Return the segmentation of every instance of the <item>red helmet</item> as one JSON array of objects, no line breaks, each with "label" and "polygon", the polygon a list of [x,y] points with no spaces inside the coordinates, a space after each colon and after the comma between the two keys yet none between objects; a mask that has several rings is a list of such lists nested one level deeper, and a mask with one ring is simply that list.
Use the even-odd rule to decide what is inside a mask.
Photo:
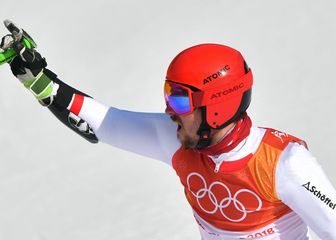
[{"label": "red helmet", "polygon": [[227,46],[216,44],[200,44],[187,49],[178,54],[169,65],[165,83],[165,98],[168,107],[178,114],[184,114],[193,111],[193,109],[198,107],[202,109],[203,120],[199,132],[201,139],[203,134],[209,135],[210,129],[220,129],[241,118],[245,115],[251,100],[251,96],[253,79],[252,73],[241,54],[236,50]]}]

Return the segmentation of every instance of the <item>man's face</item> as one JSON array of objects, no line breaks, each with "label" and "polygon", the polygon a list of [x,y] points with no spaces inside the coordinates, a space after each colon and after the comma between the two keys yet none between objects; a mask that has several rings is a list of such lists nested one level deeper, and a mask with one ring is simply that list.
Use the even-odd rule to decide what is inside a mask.
[{"label": "man's face", "polygon": [[177,137],[183,146],[187,148],[195,148],[199,140],[199,136],[197,133],[198,130],[202,120],[201,113],[200,109],[196,109],[191,113],[183,115],[179,115],[172,112],[167,109],[166,108],[166,113],[170,115],[171,119],[178,125],[177,130]]}]

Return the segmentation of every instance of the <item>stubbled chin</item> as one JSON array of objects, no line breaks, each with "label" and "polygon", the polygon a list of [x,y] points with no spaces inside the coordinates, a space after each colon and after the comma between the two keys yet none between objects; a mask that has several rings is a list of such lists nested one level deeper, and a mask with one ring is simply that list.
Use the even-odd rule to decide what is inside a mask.
[{"label": "stubbled chin", "polygon": [[190,138],[192,137],[187,136],[183,136],[181,132],[177,132],[177,137],[180,142],[182,146],[188,149],[195,149],[197,145],[198,141],[198,140]]}]

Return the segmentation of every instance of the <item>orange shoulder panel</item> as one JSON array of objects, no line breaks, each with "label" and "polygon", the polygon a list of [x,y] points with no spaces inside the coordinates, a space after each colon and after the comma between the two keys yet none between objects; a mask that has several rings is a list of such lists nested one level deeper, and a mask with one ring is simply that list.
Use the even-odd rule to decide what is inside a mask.
[{"label": "orange shoulder panel", "polygon": [[262,141],[263,142],[282,151],[283,150],[285,149],[290,142],[297,142],[304,145],[307,149],[307,144],[302,140],[298,138],[288,134],[274,129],[268,128]]},{"label": "orange shoulder panel", "polygon": [[287,146],[291,142],[297,142],[306,146],[307,147],[306,143],[300,139],[283,132],[277,130],[271,129],[267,129],[265,134],[259,147],[253,157],[250,161],[248,165],[250,169],[252,176],[260,191],[266,199],[275,202],[279,201],[276,191],[275,181],[276,175],[276,166],[282,152]]}]

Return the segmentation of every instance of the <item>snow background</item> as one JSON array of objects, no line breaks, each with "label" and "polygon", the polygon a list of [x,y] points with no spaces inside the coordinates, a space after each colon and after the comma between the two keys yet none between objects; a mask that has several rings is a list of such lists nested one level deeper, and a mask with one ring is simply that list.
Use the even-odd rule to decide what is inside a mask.
[{"label": "snow background", "polygon": [[[334,121],[335,113],[333,105],[336,101],[334,75],[336,48],[336,28],[336,1],[292,0],[273,1],[269,0],[173,0],[169,1],[149,0],[107,0],[81,1],[13,0],[1,2],[0,13],[1,20],[9,18],[24,28],[38,43],[40,52],[47,58],[49,65],[64,81],[101,101],[116,107],[130,110],[155,112],[164,110],[162,91],[166,68],[174,56],[182,50],[193,45],[206,42],[215,42],[229,45],[240,50],[254,73],[255,81],[252,104],[249,112],[255,124],[280,129],[307,140],[313,153],[318,159],[335,186],[336,184],[334,135],[336,131]],[[12,75],[8,67],[3,65],[0,69],[0,124],[2,128],[0,136],[0,239],[13,240],[25,239],[40,240],[52,240],[159,239],[166,240],[199,239],[198,229],[174,171],[162,163],[113,148],[103,144],[91,145],[63,126],[47,111],[43,109]],[[8,34],[3,26],[0,30],[1,35]]]}]

